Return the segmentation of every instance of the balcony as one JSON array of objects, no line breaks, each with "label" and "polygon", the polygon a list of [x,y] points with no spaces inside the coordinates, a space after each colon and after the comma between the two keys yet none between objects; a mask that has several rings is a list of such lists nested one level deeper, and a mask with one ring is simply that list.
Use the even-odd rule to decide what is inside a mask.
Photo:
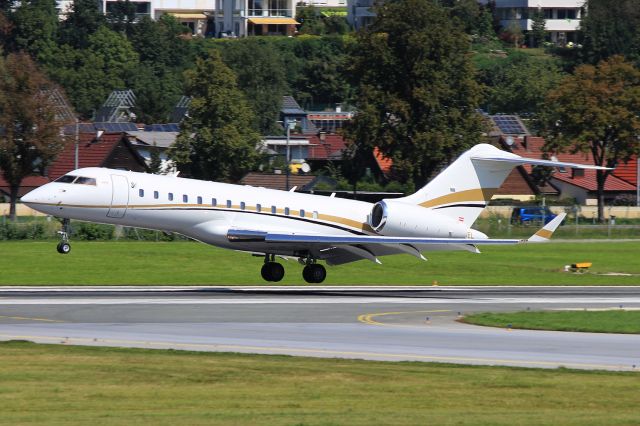
[{"label": "balcony", "polygon": [[293,9],[266,9],[263,8],[259,9],[247,9],[247,17],[284,17],[293,18]]}]

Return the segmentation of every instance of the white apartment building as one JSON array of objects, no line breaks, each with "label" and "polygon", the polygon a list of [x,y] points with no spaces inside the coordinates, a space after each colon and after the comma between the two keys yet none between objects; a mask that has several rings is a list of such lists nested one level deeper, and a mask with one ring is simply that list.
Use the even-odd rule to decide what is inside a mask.
[{"label": "white apartment building", "polygon": [[[194,36],[220,37],[241,37],[253,35],[294,35],[298,23],[295,19],[295,0],[153,0],[145,1],[131,0],[136,7],[136,13],[137,17],[148,16],[156,20],[164,14],[171,14],[189,28]],[[107,13],[117,2],[113,0],[102,0],[103,11]]]},{"label": "white apartment building", "polygon": [[[546,26],[546,30],[549,35],[550,41],[555,43],[564,44],[576,41],[576,33],[579,28],[581,19],[585,11],[585,6],[586,0],[496,0],[496,13],[503,27],[507,28],[515,23],[524,31],[530,31],[532,28],[532,19],[533,13],[537,10],[542,10],[545,16]],[[480,3],[488,3],[484,0]]]},{"label": "white apartment building", "polygon": [[[580,20],[585,12],[585,6],[586,0],[495,0],[497,14],[503,27],[507,28],[515,22],[524,31],[531,30],[533,12],[540,8],[546,16],[546,29],[549,34],[550,40],[557,43],[566,43],[575,41],[575,36],[580,24]],[[376,16],[372,6],[385,2],[382,0],[347,0],[348,6],[348,21],[356,30],[370,24]],[[478,0],[482,4],[486,4],[489,0]]]}]

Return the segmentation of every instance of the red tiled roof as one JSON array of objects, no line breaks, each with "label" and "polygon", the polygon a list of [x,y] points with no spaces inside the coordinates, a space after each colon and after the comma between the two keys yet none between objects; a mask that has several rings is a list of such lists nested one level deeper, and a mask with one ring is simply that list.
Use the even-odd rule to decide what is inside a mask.
[{"label": "red tiled roof", "polygon": [[[101,136],[99,141],[95,141],[95,134],[91,133],[81,133],[79,136],[79,168],[88,167],[97,167],[101,166],[122,138],[122,133],[105,133]],[[72,141],[67,144],[54,163],[49,167],[48,172],[49,177],[53,180],[75,169],[75,155],[74,142]]]},{"label": "red tiled roof", "polygon": [[[273,189],[286,190],[286,175],[284,174],[250,172],[241,180],[241,184]],[[310,175],[303,175],[291,174],[289,177],[289,183],[290,187],[297,186],[298,189],[308,184],[314,180],[316,176]]]},{"label": "red tiled roof", "polygon": [[[18,194],[19,197],[36,188],[49,182],[49,178],[42,176],[27,176],[22,182]],[[0,191],[5,192],[8,196],[10,193],[10,189],[8,184],[0,174]]]},{"label": "red tiled roof", "polygon": [[374,156],[377,163],[381,171],[385,174],[386,174],[390,171],[393,164],[393,163],[392,159],[384,156],[380,151],[378,147],[374,147]]},{"label": "red tiled roof", "polygon": [[636,185],[638,181],[638,161],[637,157],[633,157],[631,160],[625,163],[621,163],[617,165],[613,173],[616,176],[634,185]]},{"label": "red tiled roof", "polygon": [[[542,149],[545,142],[542,137],[537,137],[529,136],[525,138],[514,138],[514,142],[511,147],[511,151],[516,154],[525,157],[540,159],[544,158],[544,153]],[[553,178],[590,191],[597,191],[596,170],[584,170],[584,176],[575,176],[568,168],[566,173],[561,173],[557,172],[553,174]],[[590,153],[579,152],[577,153],[565,153],[556,154],[558,161],[589,165],[594,165]],[[613,175],[610,175],[605,182],[605,191],[633,191],[636,187]],[[529,165],[523,165],[527,173],[531,173],[533,166]]]},{"label": "red tiled roof", "polygon": [[309,137],[310,144],[307,158],[310,160],[326,160],[330,158],[341,158],[344,149],[346,145],[346,143],[342,136],[337,134],[326,134],[322,142],[317,134]]}]

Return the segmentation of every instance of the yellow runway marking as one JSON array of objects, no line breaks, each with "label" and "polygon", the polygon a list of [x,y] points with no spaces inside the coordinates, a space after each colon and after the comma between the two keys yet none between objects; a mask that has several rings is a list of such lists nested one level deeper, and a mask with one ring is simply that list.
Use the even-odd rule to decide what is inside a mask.
[{"label": "yellow runway marking", "polygon": [[376,321],[373,318],[384,316],[399,315],[405,314],[422,313],[433,313],[452,312],[449,310],[425,310],[423,311],[418,311],[396,312],[372,313],[359,315],[357,318],[360,322],[371,325],[384,326],[407,327],[416,327],[408,325],[384,323]]},{"label": "yellow runway marking", "polygon": [[626,365],[610,364],[594,364],[574,362],[531,361],[470,357],[421,355],[415,354],[400,354],[357,351],[344,351],[320,349],[308,349],[285,347],[277,347],[244,345],[181,343],[110,339],[73,338],[53,336],[12,335],[0,334],[0,339],[11,340],[20,340],[37,339],[45,342],[95,346],[98,342],[104,345],[135,345],[160,348],[170,348],[187,350],[240,351],[254,351],[269,352],[277,354],[285,352],[290,353],[305,354],[311,356],[315,355],[362,358],[369,357],[403,361],[408,359],[435,362],[470,363],[495,364],[536,367],[564,367],[569,368],[608,369],[635,371],[639,370]]},{"label": "yellow runway marking", "polygon": [[24,317],[16,316],[6,316],[0,315],[0,319],[5,318],[5,319],[22,320],[37,321],[44,322],[63,323],[64,321],[50,319],[44,318]]}]

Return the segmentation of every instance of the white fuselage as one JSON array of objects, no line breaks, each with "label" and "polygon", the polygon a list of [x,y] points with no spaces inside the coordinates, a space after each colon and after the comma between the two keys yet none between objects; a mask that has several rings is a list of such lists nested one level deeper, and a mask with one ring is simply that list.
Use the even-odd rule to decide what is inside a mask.
[{"label": "white fuselage", "polygon": [[[373,204],[359,201],[261,188],[101,168],[85,168],[70,172],[67,176],[85,177],[90,184],[53,182],[36,189],[22,199],[25,203],[40,211],[54,216],[78,220],[176,232],[212,245],[238,250],[286,255],[299,255],[295,247],[266,245],[254,242],[230,242],[226,235],[229,230],[236,229],[295,234],[342,235],[377,235],[369,225],[369,217]],[[436,212],[430,209],[420,208],[422,218],[415,218],[410,215],[396,224],[393,232],[395,236],[458,238],[484,237],[481,233]],[[387,254],[400,253],[401,251],[390,249]],[[407,212],[415,206],[407,204]]]}]

